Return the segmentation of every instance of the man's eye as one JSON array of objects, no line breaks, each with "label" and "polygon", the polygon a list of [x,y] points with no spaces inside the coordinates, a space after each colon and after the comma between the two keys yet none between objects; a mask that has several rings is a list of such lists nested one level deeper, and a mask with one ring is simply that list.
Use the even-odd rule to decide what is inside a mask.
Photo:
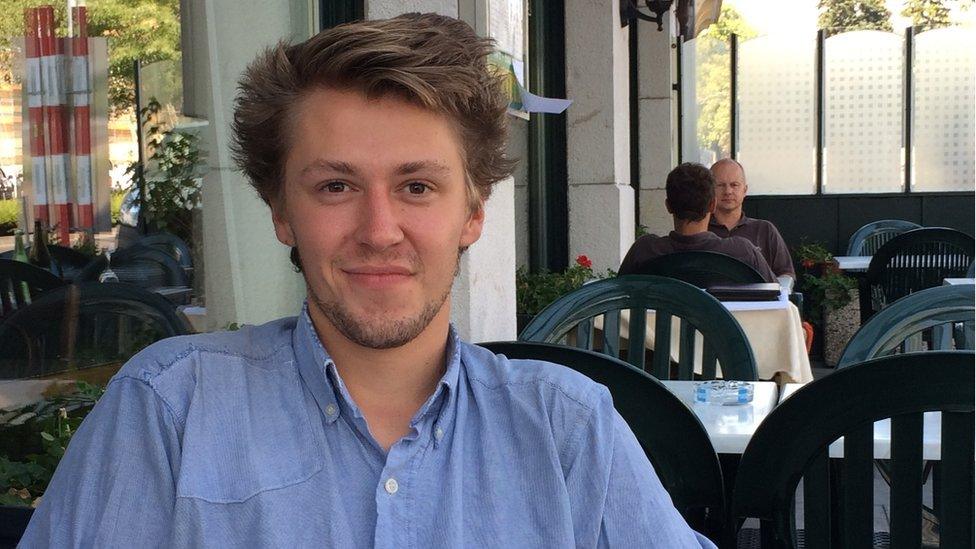
[{"label": "man's eye", "polygon": [[345,183],[336,181],[332,181],[325,184],[322,188],[326,191],[330,193],[340,193],[346,190],[348,187]]},{"label": "man's eye", "polygon": [[431,189],[427,184],[419,182],[412,182],[407,185],[407,189],[409,193],[419,195],[427,192]]}]

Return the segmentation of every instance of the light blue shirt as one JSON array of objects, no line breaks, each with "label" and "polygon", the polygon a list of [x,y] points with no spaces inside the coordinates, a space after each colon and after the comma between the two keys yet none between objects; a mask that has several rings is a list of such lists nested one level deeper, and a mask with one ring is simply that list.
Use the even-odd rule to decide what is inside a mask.
[{"label": "light blue shirt", "polygon": [[409,433],[385,453],[371,435],[363,415],[350,396],[304,311],[301,316],[230,332],[172,338],[154,344],[129,361],[111,381],[104,396],[77,431],[21,543],[20,547],[417,547],[715,547],[690,529],[675,508],[630,429],[613,408],[608,389],[565,367],[537,361],[510,360],[459,340],[451,331],[445,373],[433,395],[412,418]]}]

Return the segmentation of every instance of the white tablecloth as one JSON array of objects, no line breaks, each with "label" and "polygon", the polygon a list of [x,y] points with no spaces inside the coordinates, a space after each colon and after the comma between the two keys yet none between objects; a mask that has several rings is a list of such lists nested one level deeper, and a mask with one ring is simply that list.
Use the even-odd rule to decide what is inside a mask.
[{"label": "white tablecloth", "polygon": [[[806,351],[804,334],[798,309],[788,301],[771,302],[750,302],[746,305],[735,302],[723,303],[740,324],[753,350],[759,378],[770,381],[779,373],[781,381],[805,383],[813,380],[812,371]],[[649,349],[654,349],[655,313],[648,312],[645,346]],[[677,362],[678,356],[679,323],[677,318],[672,318],[671,358]],[[702,336],[697,334],[695,356],[696,372],[701,372]],[[629,327],[629,311],[621,311],[620,332],[625,338]],[[597,328],[602,328],[602,318],[595,322]]]},{"label": "white tablecloth", "polygon": [[752,403],[726,406],[694,402],[694,385],[699,382],[691,381],[661,380],[663,384],[695,413],[705,428],[717,453],[742,454],[751,437],[759,425],[777,404],[778,387],[774,382],[752,382],[754,393]]}]

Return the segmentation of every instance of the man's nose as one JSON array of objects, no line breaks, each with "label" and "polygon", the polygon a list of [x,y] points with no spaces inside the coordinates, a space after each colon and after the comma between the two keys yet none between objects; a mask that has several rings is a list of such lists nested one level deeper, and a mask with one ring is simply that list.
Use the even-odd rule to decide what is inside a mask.
[{"label": "man's nose", "polygon": [[399,209],[393,197],[384,189],[369,189],[364,196],[363,205],[357,231],[357,239],[360,243],[378,251],[386,249],[402,241],[404,235],[400,225]]}]

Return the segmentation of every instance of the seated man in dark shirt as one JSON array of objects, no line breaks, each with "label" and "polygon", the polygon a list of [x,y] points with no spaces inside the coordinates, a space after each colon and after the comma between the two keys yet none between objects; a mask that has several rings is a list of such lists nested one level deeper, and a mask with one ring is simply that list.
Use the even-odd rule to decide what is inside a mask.
[{"label": "seated man in dark shirt", "polygon": [[708,231],[710,218],[716,207],[715,180],[711,172],[701,164],[685,163],[678,166],[669,173],[666,184],[666,209],[672,214],[675,230],[663,237],[648,235],[642,236],[630,248],[619,269],[619,275],[640,274],[644,263],[659,256],[681,251],[710,251],[729,255],[755,268],[767,282],[776,282],[776,277],[757,247],[748,240],[738,237],[722,238]]},{"label": "seated man in dark shirt", "polygon": [[791,288],[796,277],[790,253],[782,237],[776,227],[769,221],[750,218],[744,215],[742,205],[748,190],[744,169],[740,163],[732,158],[718,160],[711,168],[716,183],[716,208],[707,229],[723,238],[735,236],[747,239],[759,248],[766,261],[783,286]]}]

